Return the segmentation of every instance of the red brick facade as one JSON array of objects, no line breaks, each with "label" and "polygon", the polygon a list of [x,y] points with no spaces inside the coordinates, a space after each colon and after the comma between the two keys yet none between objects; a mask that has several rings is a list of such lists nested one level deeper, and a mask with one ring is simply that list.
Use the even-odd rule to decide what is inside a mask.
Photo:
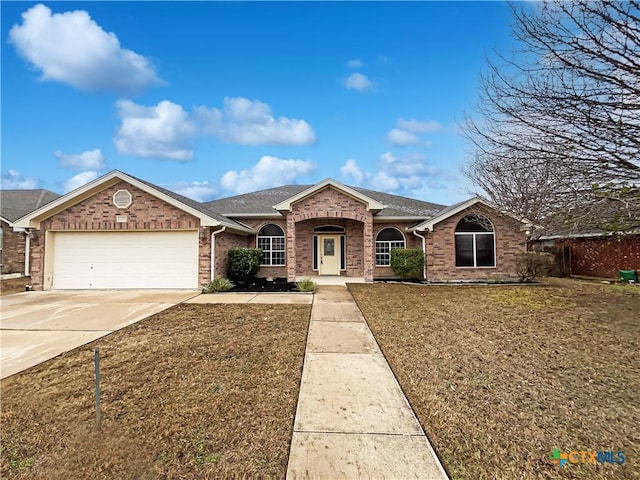
[{"label": "red brick facade", "polygon": [[[112,231],[191,230],[198,233],[199,244],[198,259],[198,286],[205,286],[213,276],[226,276],[228,250],[235,247],[256,247],[256,236],[236,233],[232,228],[200,227],[200,219],[123,180],[41,221],[39,230],[33,232],[31,237],[31,273],[33,287],[39,289],[51,287],[51,278],[45,279],[46,241],[48,231]],[[374,216],[365,203],[330,185],[292,203],[290,209],[280,218],[243,218],[237,220],[256,231],[266,224],[274,223],[282,228],[286,239],[286,262],[284,266],[263,266],[257,274],[261,277],[286,277],[292,282],[298,277],[319,275],[314,267],[314,235],[322,235],[313,229],[323,226],[335,226],[344,228],[345,245],[345,267],[340,274],[350,277],[363,277],[367,282],[377,278],[394,277],[391,267],[375,266],[375,239],[379,232],[388,227],[396,228],[403,234],[406,248],[422,248],[422,239],[407,230],[414,222],[373,223]],[[473,207],[481,210],[494,224],[496,245],[496,266],[491,268],[459,268],[455,266],[454,232],[457,223],[466,213],[461,212],[435,225],[434,231],[426,234],[427,279],[432,280],[499,278],[515,276],[515,254],[525,250],[525,236],[521,223],[485,207]],[[127,190],[133,196],[131,205],[126,208],[115,207],[113,200],[114,194],[121,189]],[[13,232],[5,226],[5,244]]]},{"label": "red brick facade", "polygon": [[[327,187],[293,204],[291,210],[286,214],[287,256],[287,274],[289,281],[294,281],[298,275],[311,275],[309,267],[310,261],[309,246],[298,244],[298,223],[320,218],[325,221],[336,219],[349,219],[362,224],[362,251],[365,258],[373,256],[373,239],[372,235],[373,215],[363,203],[331,187]],[[373,281],[373,265],[369,262],[363,262],[362,275],[368,281]],[[312,222],[306,226],[307,230]],[[302,256],[298,260],[298,253]],[[300,235],[304,234],[301,230]]]},{"label": "red brick facade", "polygon": [[495,252],[496,266],[475,268],[471,267],[456,267],[455,258],[455,230],[458,223],[462,218],[469,214],[469,210],[458,213],[435,225],[433,231],[426,234],[427,279],[431,281],[454,280],[503,279],[516,277],[515,254],[526,251],[526,233],[521,222],[481,205],[477,205],[471,208],[474,215],[481,214],[490,220],[493,225],[495,238]]},{"label": "red brick facade", "polygon": [[215,252],[215,269],[214,276],[218,276],[227,277],[227,253],[231,248],[244,247],[250,247],[255,246],[250,243],[248,236],[239,235],[231,232],[224,231],[215,235],[215,242],[214,246]]},{"label": "red brick facade", "polygon": [[[387,228],[395,228],[403,234],[405,241],[405,248],[417,248],[422,249],[422,240],[416,236],[411,232],[407,232],[406,229],[416,223],[412,223],[378,223],[374,224],[374,232],[373,237],[375,243],[378,233]],[[374,278],[379,279],[392,278],[397,277],[390,266],[378,266],[374,266]],[[373,264],[375,265],[375,248],[372,260]]]},{"label": "red brick facade", "polygon": [[0,220],[0,224],[2,231],[1,274],[20,273],[25,274],[25,259],[26,237],[25,232],[15,232],[9,224]]},{"label": "red brick facade", "polygon": [[[242,223],[258,231],[266,225],[271,224],[277,225],[282,229],[286,237],[286,222],[284,218],[280,219],[243,219]],[[258,271],[258,278],[283,278],[287,276],[286,263],[286,258],[285,261],[285,265],[281,266],[261,266]],[[254,234],[247,239],[247,246],[251,248],[257,248],[257,240]]]},{"label": "red brick facade", "polygon": [[[200,230],[200,222],[197,218],[130,184],[121,181],[72,206],[42,221],[39,230],[34,233],[31,243],[31,280],[34,289],[40,290],[51,284],[50,279],[45,279],[45,237],[47,231],[121,231],[134,230],[138,231],[159,230]],[[208,240],[208,228],[200,231],[199,273],[198,277],[201,284],[208,283],[210,276],[210,244]],[[132,196],[132,204],[126,208],[117,208],[113,202],[113,194],[122,189],[129,191]],[[116,221],[116,215],[126,215],[128,221],[121,223]]]}]

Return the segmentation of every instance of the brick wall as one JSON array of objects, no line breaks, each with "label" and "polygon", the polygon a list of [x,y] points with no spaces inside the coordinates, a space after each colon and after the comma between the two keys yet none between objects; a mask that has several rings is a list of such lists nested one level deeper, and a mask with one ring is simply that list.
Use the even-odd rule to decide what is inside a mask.
[{"label": "brick wall", "polygon": [[618,278],[618,270],[635,270],[640,272],[640,235],[632,235],[625,237],[616,237],[573,239],[566,242],[570,248],[570,256],[571,274],[608,278]]},{"label": "brick wall", "polygon": [[[311,244],[304,244],[305,240],[311,243],[311,238],[308,234],[311,223],[295,228],[298,223],[316,219],[323,219],[322,224],[329,224],[340,219],[348,219],[363,224],[362,237],[362,251],[364,251],[364,258],[371,258],[373,250],[372,231],[372,214],[367,210],[364,204],[331,187],[328,187],[295,203],[286,218],[287,234],[287,275],[290,281],[294,280],[297,275],[311,275],[315,273],[311,268]],[[371,263],[365,262],[362,266],[362,274],[369,282],[373,277],[373,267]],[[360,266],[353,264],[347,271],[347,275],[351,275],[351,272],[360,272]],[[359,246],[355,244],[350,247],[348,241],[347,246],[348,253]],[[302,256],[299,261],[297,257],[298,253]],[[299,237],[303,243],[298,242]],[[347,253],[348,260],[351,255]]]},{"label": "brick wall", "polygon": [[[374,223],[373,236],[374,242],[379,232],[387,228],[392,227],[397,229],[404,235],[405,241],[405,248],[415,248],[422,249],[422,240],[414,235],[412,232],[407,232],[405,229],[415,224],[416,222],[410,223]],[[378,266],[374,266],[374,278],[392,278],[396,276],[390,266]],[[375,247],[372,258],[373,265],[375,265]]]},{"label": "brick wall", "polygon": [[246,247],[251,247],[255,245],[255,242],[251,245],[249,237],[225,231],[215,235],[215,276],[227,277],[227,262],[228,252],[231,248]]},{"label": "brick wall", "polygon": [[24,274],[25,266],[25,255],[26,241],[24,232],[15,232],[9,224],[0,220],[0,225],[2,229],[2,256],[1,260],[2,264],[1,269],[1,274],[18,273]]},{"label": "brick wall", "polygon": [[[268,224],[274,224],[279,226],[283,230],[286,239],[286,221],[284,217],[280,219],[241,219],[242,223],[243,223],[251,228],[258,230]],[[285,265],[281,266],[261,266],[258,271],[257,276],[260,278],[265,278],[272,277],[283,278],[287,277],[287,269],[286,264],[287,260],[285,257]],[[251,248],[257,248],[257,243],[256,236],[253,235],[248,238],[248,242],[247,246]]]},{"label": "brick wall", "polygon": [[[318,275],[318,271],[313,269],[313,236],[318,234],[313,231],[316,227],[328,225],[343,227],[346,230],[344,234],[346,238],[345,248],[346,262],[346,270],[340,273],[350,277],[360,277],[364,275],[364,258],[362,253],[364,240],[363,229],[363,223],[349,219],[335,219],[317,218],[298,222],[296,225],[296,247],[297,255],[296,274],[299,276],[311,276]],[[339,232],[335,235],[342,235]]]},{"label": "brick wall", "polygon": [[[107,231],[197,229],[201,226],[199,219],[125,182],[121,181],[70,207],[41,222],[40,228],[31,241],[31,264],[32,284],[34,289],[41,290],[44,284],[45,238],[47,230],[64,231]],[[208,282],[210,271],[210,251],[206,248],[209,233],[201,231],[199,259],[199,282]],[[132,202],[129,207],[122,209],[113,205],[113,194],[120,189],[125,189],[132,194]],[[116,215],[126,215],[128,222],[120,223],[116,222]]]},{"label": "brick wall", "polygon": [[[427,278],[432,281],[447,280],[500,279],[516,277],[515,254],[526,251],[526,233],[522,230],[523,224],[514,219],[486,207],[477,204],[470,210],[461,212],[435,225],[433,232],[426,234],[427,266]],[[496,267],[471,268],[455,266],[455,253],[454,234],[457,223],[468,213],[485,215],[492,222],[494,229],[496,252]]]}]

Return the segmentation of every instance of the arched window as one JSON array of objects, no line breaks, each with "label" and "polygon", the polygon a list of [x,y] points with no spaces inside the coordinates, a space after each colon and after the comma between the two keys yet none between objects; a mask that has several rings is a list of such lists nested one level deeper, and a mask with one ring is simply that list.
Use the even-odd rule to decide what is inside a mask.
[{"label": "arched window", "polygon": [[278,226],[274,224],[267,224],[260,229],[257,238],[257,247],[263,250],[263,255],[262,266],[280,266],[285,265],[285,238],[283,230]]},{"label": "arched window", "polygon": [[376,266],[390,266],[390,250],[398,248],[405,248],[405,239],[403,234],[395,228],[385,228],[378,233],[376,237],[375,247],[376,257]]},{"label": "arched window", "polygon": [[460,220],[456,226],[455,235],[455,245],[456,267],[495,267],[495,252],[494,229],[492,224],[488,219],[483,217],[467,216]]}]

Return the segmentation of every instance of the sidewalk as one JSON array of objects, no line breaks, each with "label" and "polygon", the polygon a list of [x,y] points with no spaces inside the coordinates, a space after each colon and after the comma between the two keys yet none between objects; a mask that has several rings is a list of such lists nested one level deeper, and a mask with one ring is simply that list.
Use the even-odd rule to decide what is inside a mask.
[{"label": "sidewalk", "polygon": [[353,299],[344,286],[320,286],[314,298],[287,474],[288,479],[311,478],[401,478],[444,479],[448,478]]}]

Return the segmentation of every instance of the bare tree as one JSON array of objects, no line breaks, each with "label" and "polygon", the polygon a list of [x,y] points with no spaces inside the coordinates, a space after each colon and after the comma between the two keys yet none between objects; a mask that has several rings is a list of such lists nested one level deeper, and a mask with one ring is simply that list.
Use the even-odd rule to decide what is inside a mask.
[{"label": "bare tree", "polygon": [[463,129],[473,148],[473,155],[464,173],[497,204],[539,223],[567,231],[583,231],[598,228],[621,230],[640,227],[640,71],[640,6],[638,1],[620,2],[616,1],[553,0],[534,5],[512,4],[515,23],[513,32],[521,48],[508,58],[502,55],[489,62],[488,73],[482,76],[478,115],[468,119]]}]

